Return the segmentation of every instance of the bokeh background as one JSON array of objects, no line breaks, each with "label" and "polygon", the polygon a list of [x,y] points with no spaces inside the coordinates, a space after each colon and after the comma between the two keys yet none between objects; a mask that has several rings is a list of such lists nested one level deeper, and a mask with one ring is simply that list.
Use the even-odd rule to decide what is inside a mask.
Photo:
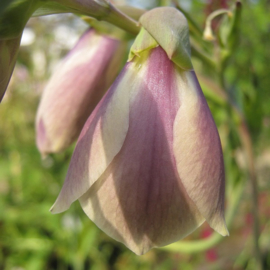
[{"label": "bokeh background", "polygon": [[[206,223],[183,241],[191,243],[213,239],[213,245],[209,244],[206,248],[189,249],[176,244],[170,248],[154,249],[142,256],[136,256],[123,245],[111,239],[96,227],[85,215],[77,202],[73,204],[69,210],[62,214],[52,215],[49,211],[59,192],[65,177],[74,146],[63,153],[41,159],[35,144],[35,132],[34,128],[35,116],[40,97],[48,79],[59,61],[72,47],[80,36],[88,26],[80,18],[70,14],[48,16],[30,19],[25,30],[15,70],[6,94],[0,106],[0,269],[26,270],[47,269],[115,269],[119,270],[146,269],[179,269],[183,270],[204,269],[245,269],[258,270],[254,253],[254,235],[253,231],[254,217],[252,210],[254,203],[253,191],[250,179],[256,180],[258,185],[258,203],[259,245],[264,269],[270,269],[270,138],[270,0],[242,0],[241,15],[231,36],[226,36],[228,15],[222,15],[212,22],[216,39],[212,41],[203,41],[202,34],[207,16],[213,11],[222,8],[235,8],[235,1],[181,0],[178,5],[186,11],[189,18],[194,66],[219,130],[223,147],[226,170],[227,191],[226,200],[230,237],[218,238]],[[155,1],[129,1],[133,6],[150,8],[155,5]],[[250,144],[254,169],[250,168],[250,157],[245,153]]]}]

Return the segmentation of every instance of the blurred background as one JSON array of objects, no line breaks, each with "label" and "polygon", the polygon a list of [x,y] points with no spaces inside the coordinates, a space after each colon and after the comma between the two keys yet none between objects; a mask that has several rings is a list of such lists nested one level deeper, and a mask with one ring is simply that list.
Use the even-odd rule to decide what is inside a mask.
[{"label": "blurred background", "polygon": [[[88,26],[79,18],[70,14],[45,16],[30,19],[25,29],[16,66],[6,94],[0,106],[0,269],[26,270],[47,269],[120,269],[179,269],[183,270],[242,269],[258,270],[254,248],[254,221],[258,226],[259,248],[263,269],[270,269],[270,138],[270,0],[250,0],[242,1],[242,6],[234,1],[183,0],[174,1],[189,19],[194,67],[219,130],[225,158],[227,192],[226,197],[226,216],[231,237],[219,238],[206,223],[183,241],[190,243],[200,241],[196,249],[189,249],[179,243],[163,249],[154,249],[142,256],[136,256],[123,245],[111,239],[96,227],[86,216],[77,202],[73,204],[69,210],[62,214],[52,215],[49,211],[59,192],[65,177],[74,146],[62,153],[42,159],[36,147],[34,126],[35,116],[41,93],[59,60],[71,49]],[[237,20],[232,22],[227,14],[220,15],[212,21],[213,40],[202,39],[207,16],[212,12],[222,8],[230,8]],[[139,7],[150,8],[156,5],[156,1],[134,1],[129,4]],[[254,197],[254,188],[256,194],[256,182],[258,194],[258,209]],[[199,247],[203,243],[209,243],[204,247]],[[122,4],[127,1],[113,1]]]}]

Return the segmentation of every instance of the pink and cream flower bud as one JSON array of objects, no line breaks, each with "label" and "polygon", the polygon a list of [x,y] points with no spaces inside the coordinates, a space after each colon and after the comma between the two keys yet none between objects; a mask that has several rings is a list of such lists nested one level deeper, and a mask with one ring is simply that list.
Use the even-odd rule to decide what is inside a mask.
[{"label": "pink and cream flower bud", "polygon": [[82,129],[85,122],[106,91],[110,86],[117,75],[125,53],[126,44],[122,41],[114,39],[110,37],[98,34],[93,30],[88,30],[81,38],[76,45],[64,59],[55,71],[44,91],[40,102],[36,119],[36,139],[39,150],[43,155],[62,151],[77,139]]},{"label": "pink and cream flower bud", "polygon": [[172,62],[161,46],[142,51],[139,57],[135,56],[125,66],[122,72],[90,116],[81,133],[73,155],[64,185],[51,211],[57,213],[67,210],[74,201],[78,199],[84,211],[93,222],[111,237],[123,243],[136,254],[143,254],[152,248],[167,245],[185,237],[206,221],[214,229],[222,235],[228,234],[224,219],[224,169],[222,151],[218,132],[208,106],[193,70],[186,71]]}]

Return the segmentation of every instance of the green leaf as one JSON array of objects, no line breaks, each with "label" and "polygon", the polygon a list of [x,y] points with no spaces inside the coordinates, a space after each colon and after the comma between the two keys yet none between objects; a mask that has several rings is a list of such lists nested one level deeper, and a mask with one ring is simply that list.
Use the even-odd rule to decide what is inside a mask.
[{"label": "green leaf", "polygon": [[35,10],[41,3],[37,0],[9,0],[11,1],[4,0],[0,5],[0,39],[11,39],[20,36],[28,20],[32,14]]}]

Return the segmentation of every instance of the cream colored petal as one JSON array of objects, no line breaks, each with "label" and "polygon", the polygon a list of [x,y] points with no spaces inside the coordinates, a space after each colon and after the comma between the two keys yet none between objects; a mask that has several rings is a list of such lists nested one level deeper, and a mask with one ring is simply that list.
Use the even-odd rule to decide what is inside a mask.
[{"label": "cream colored petal", "polygon": [[81,133],[70,163],[66,179],[62,189],[55,203],[51,209],[52,213],[58,213],[67,210],[71,204],[85,193],[90,187],[101,175],[106,169],[121,148],[125,139],[129,124],[129,94],[126,83],[133,75],[124,70],[98,105],[87,121]]},{"label": "cream colored petal", "polygon": [[179,176],[188,194],[212,228],[224,236],[228,234],[224,218],[224,168],[222,151],[218,132],[213,119],[194,72],[187,72],[179,71],[178,76],[178,86],[181,105],[176,117],[174,125],[174,140],[173,147]]}]

